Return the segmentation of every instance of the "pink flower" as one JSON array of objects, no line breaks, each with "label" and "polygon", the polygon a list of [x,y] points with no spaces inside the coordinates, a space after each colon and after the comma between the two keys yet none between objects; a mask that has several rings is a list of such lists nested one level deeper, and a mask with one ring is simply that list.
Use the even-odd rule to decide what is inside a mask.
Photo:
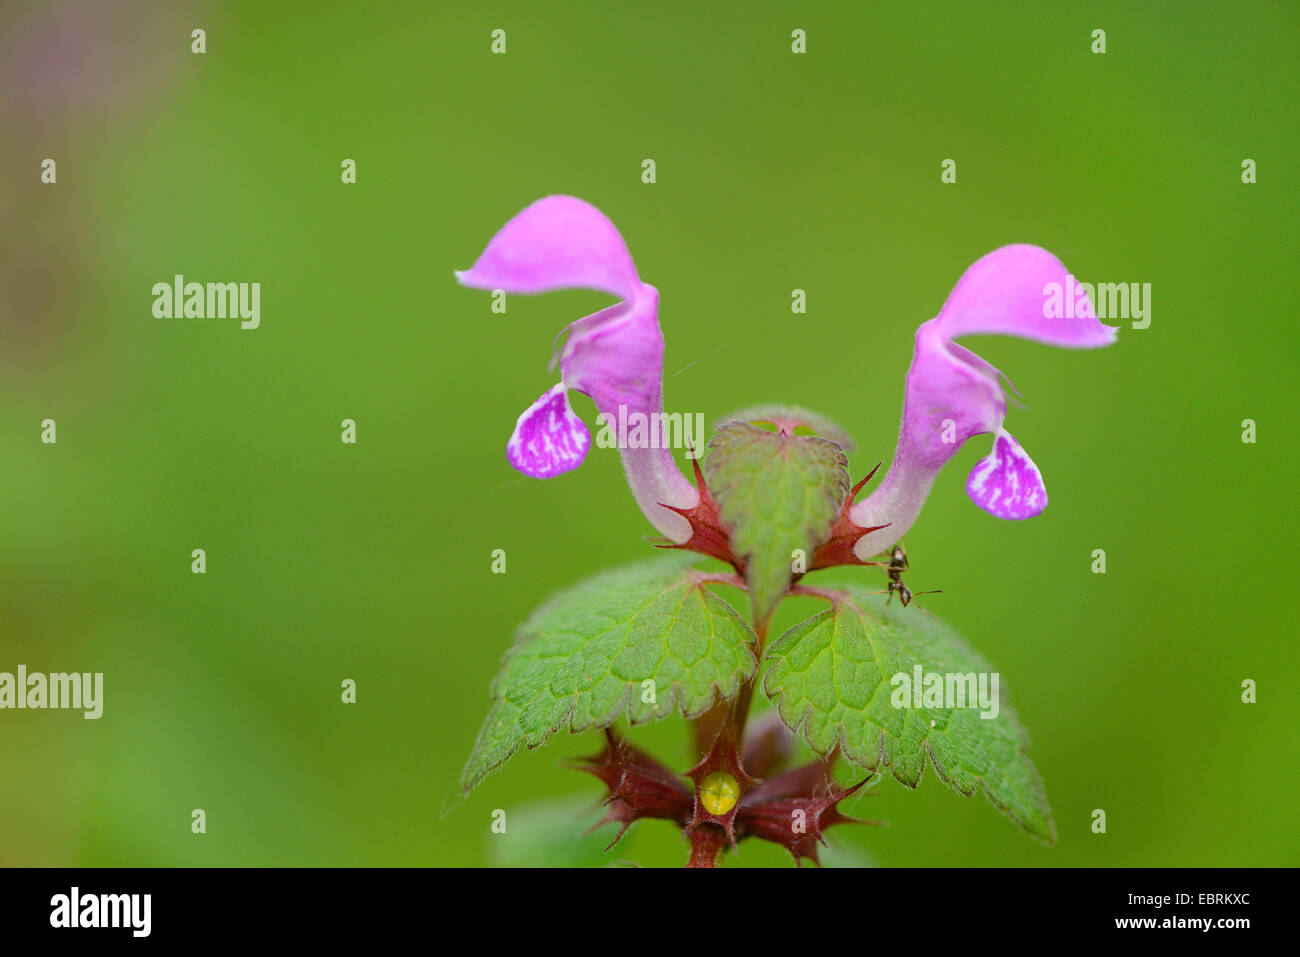
[{"label": "pink flower", "polygon": [[[470,270],[455,273],[463,285],[485,289],[501,289],[508,293],[532,294],[567,288],[595,289],[618,297],[619,303],[572,323],[560,357],[561,380],[520,415],[506,449],[509,464],[532,478],[549,478],[580,466],[590,446],[590,431],[571,409],[567,393],[572,389],[590,396],[600,412],[618,418],[620,405],[629,413],[662,413],[662,360],[664,344],[657,317],[658,291],[641,280],[617,228],[596,207],[571,196],[549,196],[531,204],[502,227]],[[683,543],[692,535],[689,522],[671,508],[690,509],[698,505],[699,492],[679,471],[668,448],[622,448],[620,454],[633,495],[651,524],[674,542]]]},{"label": "pink flower", "polygon": [[937,317],[918,327],[912,365],[907,375],[902,423],[894,460],[884,481],[871,495],[851,508],[852,521],[862,527],[883,526],[858,538],[853,552],[864,561],[889,549],[913,524],[940,470],[969,437],[992,433],[993,450],[972,469],[967,482],[967,493],[981,509],[1003,519],[1025,519],[1041,513],[1048,501],[1040,470],[1003,425],[1007,408],[998,370],[953,340],[966,335],[1003,334],[1067,348],[1094,348],[1114,343],[1117,329],[1100,324],[1086,298],[1074,308],[1076,319],[1049,318],[1046,306],[1049,283],[1065,287],[1069,273],[1048,251],[1032,245],[1010,245],[986,254],[964,273]]}]

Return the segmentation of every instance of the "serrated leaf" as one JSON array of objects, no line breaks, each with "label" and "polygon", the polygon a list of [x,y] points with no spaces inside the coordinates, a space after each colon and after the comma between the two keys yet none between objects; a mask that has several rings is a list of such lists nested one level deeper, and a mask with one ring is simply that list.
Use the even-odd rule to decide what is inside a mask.
[{"label": "serrated leaf", "polygon": [[915,788],[928,760],[940,778],[967,797],[981,786],[991,802],[1029,833],[1049,843],[1055,842],[1055,829],[1039,775],[1027,755],[1028,738],[1008,706],[1000,700],[996,718],[983,718],[979,707],[895,707],[893,675],[912,675],[917,664],[924,674],[991,674],[990,666],[951,629],[917,606],[885,605],[885,599],[859,584],[844,588],[845,600],[791,628],[768,648],[764,689],[788,726],[822,754],[838,746],[846,759],[865,769],[887,768],[898,781]]},{"label": "serrated leaf", "polygon": [[614,866],[626,862],[623,844],[609,853],[605,849],[619,830],[616,824],[592,828],[601,819],[595,812],[597,807],[588,794],[536,800],[508,808],[507,828],[501,833],[484,832],[490,860],[495,867],[589,868]]},{"label": "serrated leaf", "polygon": [[[688,568],[689,556],[673,555],[605,572],[557,595],[535,612],[520,629],[491,690],[494,701],[462,776],[462,789],[467,792],[523,745],[534,749],[563,726],[573,731],[604,727],[624,718],[638,724],[679,712],[690,718],[700,715],[718,700],[731,697],[756,670],[755,634],[728,603],[705,587],[699,575]],[[654,681],[653,696],[644,693],[646,681]]]},{"label": "serrated leaf", "polygon": [[731,528],[731,550],[743,560],[755,621],[763,622],[790,586],[795,549],[807,556],[825,539],[850,487],[846,457],[840,445],[823,438],[765,431],[746,423],[733,422],[723,425],[711,440],[704,466],[709,489],[718,502],[721,520]]},{"label": "serrated leaf", "polygon": [[841,838],[830,838],[825,846],[820,849],[820,866],[824,869],[847,869],[876,868],[880,866],[873,856],[866,850]]}]

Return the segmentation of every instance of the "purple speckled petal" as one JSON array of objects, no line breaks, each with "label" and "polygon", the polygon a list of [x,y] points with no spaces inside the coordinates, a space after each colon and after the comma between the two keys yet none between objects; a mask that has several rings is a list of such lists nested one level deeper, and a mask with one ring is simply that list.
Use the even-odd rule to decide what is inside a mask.
[{"label": "purple speckled petal", "polygon": [[586,426],[573,412],[569,404],[563,382],[550,389],[519,416],[513,433],[507,445],[507,459],[514,468],[534,478],[550,478],[578,467],[584,459],[590,446],[590,434]]},{"label": "purple speckled petal", "polygon": [[516,215],[496,234],[471,269],[455,273],[462,284],[476,288],[499,289],[514,293],[531,294],[566,288],[586,288],[604,291],[625,300],[633,297],[641,284],[635,266],[618,229],[597,208],[575,197],[556,195],[538,200]]},{"label": "purple speckled petal", "polygon": [[[506,454],[513,466],[532,477],[548,477],[578,467],[590,446],[590,434],[569,408],[565,389],[589,394],[599,411],[616,420],[629,415],[657,416],[663,413],[662,382],[663,337],[658,322],[658,294],[654,287],[642,282],[618,230],[598,209],[579,199],[553,195],[530,205],[499,230],[472,268],[456,274],[463,285],[521,293],[535,293],[570,287],[592,288],[616,295],[622,301],[573,323],[559,358],[562,381],[520,417]],[[619,453],[632,493],[643,513],[660,532],[679,544],[691,536],[690,522],[666,506],[688,509],[699,503],[699,491],[681,473],[669,448],[619,448]]]},{"label": "purple speckled petal", "polygon": [[906,382],[902,423],[893,463],[878,489],[851,509],[851,519],[860,526],[886,526],[857,540],[854,553],[864,561],[887,550],[903,536],[915,520],[940,470],[972,435],[994,433],[994,452],[977,465],[968,482],[968,495],[983,509],[1002,518],[1021,519],[1039,514],[1048,502],[1039,470],[1003,426],[1007,406],[998,370],[953,339],[970,334],[1002,334],[1068,348],[1089,348],[1112,344],[1117,330],[1100,324],[1090,308],[1071,310],[1077,318],[1057,318],[1048,306],[1054,283],[1068,296],[1074,289],[1074,281],[1056,257],[1036,246],[1010,245],[982,257],[963,274],[938,316],[922,324],[917,331],[913,360]]},{"label": "purple speckled petal", "polygon": [[1041,513],[1047,504],[1047,496],[1042,477],[1037,467],[1010,433],[1000,428],[995,434],[993,451],[976,465],[969,475],[967,482],[967,494],[983,510],[999,518],[1015,520],[1031,518]]}]

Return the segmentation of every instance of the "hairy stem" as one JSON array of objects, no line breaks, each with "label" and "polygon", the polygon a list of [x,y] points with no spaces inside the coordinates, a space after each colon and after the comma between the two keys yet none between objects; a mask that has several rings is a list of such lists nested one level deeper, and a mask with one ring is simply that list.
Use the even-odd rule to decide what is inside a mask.
[{"label": "hairy stem", "polygon": [[742,686],[729,716],[729,721],[735,732],[735,739],[738,745],[742,742],[746,721],[751,707],[754,690],[760,674],[762,660],[773,611],[761,622],[753,621],[753,627],[758,639],[755,649],[756,658],[760,665],[755,671],[754,675]]}]

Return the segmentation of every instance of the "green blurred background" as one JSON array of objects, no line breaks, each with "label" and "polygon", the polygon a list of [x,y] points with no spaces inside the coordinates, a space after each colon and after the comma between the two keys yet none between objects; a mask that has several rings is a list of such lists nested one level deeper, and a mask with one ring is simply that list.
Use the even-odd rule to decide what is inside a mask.
[{"label": "green blurred background", "polygon": [[[0,18],[3,79],[0,403],[0,669],[105,671],[105,715],[95,722],[72,712],[0,712],[0,865],[472,865],[594,858],[572,813],[599,796],[595,780],[558,767],[562,757],[596,750],[596,736],[559,735],[457,802],[456,777],[488,707],[487,686],[517,624],[553,591],[649,550],[614,453],[595,448],[583,468],[550,482],[521,479],[503,457],[515,416],[550,385],[550,342],[564,324],[608,302],[589,292],[510,298],[507,316],[452,280],[512,214],[546,193],[569,192],[599,205],[623,231],[643,277],[661,290],[667,407],[716,416],[759,401],[803,404],[835,419],[855,436],[854,478],[892,454],[913,333],[977,256],[1009,241],[1053,249],[1081,280],[1153,283],[1152,324],[1100,352],[1073,352],[995,338],[970,343],[1011,377],[1030,407],[1007,422],[1044,471],[1053,506],[1033,522],[998,522],[968,502],[963,477],[987,447],[978,439],[944,473],[908,540],[912,587],[996,666],[1026,727],[1061,833],[1054,849],[1030,841],[980,797],[964,800],[928,774],[916,793],[886,780],[852,810],[891,826],[836,833],[838,854],[883,865],[1294,865],[1299,863],[1295,627],[1289,604],[1294,526],[1296,323],[1298,9],[1296,4],[872,4],[186,4],[9,3]],[[179,272],[194,280],[262,283],[262,328],[151,316],[151,286]],[[650,865],[680,865],[686,851],[669,825],[641,823],[610,857]],[[682,767],[689,756],[681,721],[639,728],[633,739]],[[745,844],[738,865],[786,865],[782,849]],[[791,289],[807,289],[808,315],[790,314]],[[57,185],[39,183],[43,158],[57,159]],[[357,420],[358,444],[340,443],[341,419]],[[190,54],[191,29],[207,30],[207,54]],[[42,419],[57,420],[58,444],[40,444]],[[495,808],[513,822],[504,837],[489,833]],[[957,160],[958,183],[940,184],[942,159]],[[507,54],[488,52],[494,28],[507,30]],[[1244,678],[1258,681],[1258,704],[1240,703]],[[1108,574],[1091,574],[1092,549],[1106,549]],[[340,703],[342,679],[357,680],[357,704]],[[342,159],[356,159],[358,183],[340,183]],[[207,834],[191,834],[191,809],[207,811]],[[1106,809],[1108,834],[1090,832],[1092,809]],[[190,574],[191,549],[202,547],[209,572]],[[1258,162],[1258,184],[1241,183],[1242,159]],[[1242,419],[1257,420],[1258,444],[1242,444]],[[1092,29],[1107,30],[1107,53],[1090,53]],[[806,30],[808,53],[790,53],[792,29]],[[507,550],[508,573],[490,574],[495,548]],[[657,161],[657,183],[641,183],[642,159]],[[810,610],[785,607],[778,627]]]}]

